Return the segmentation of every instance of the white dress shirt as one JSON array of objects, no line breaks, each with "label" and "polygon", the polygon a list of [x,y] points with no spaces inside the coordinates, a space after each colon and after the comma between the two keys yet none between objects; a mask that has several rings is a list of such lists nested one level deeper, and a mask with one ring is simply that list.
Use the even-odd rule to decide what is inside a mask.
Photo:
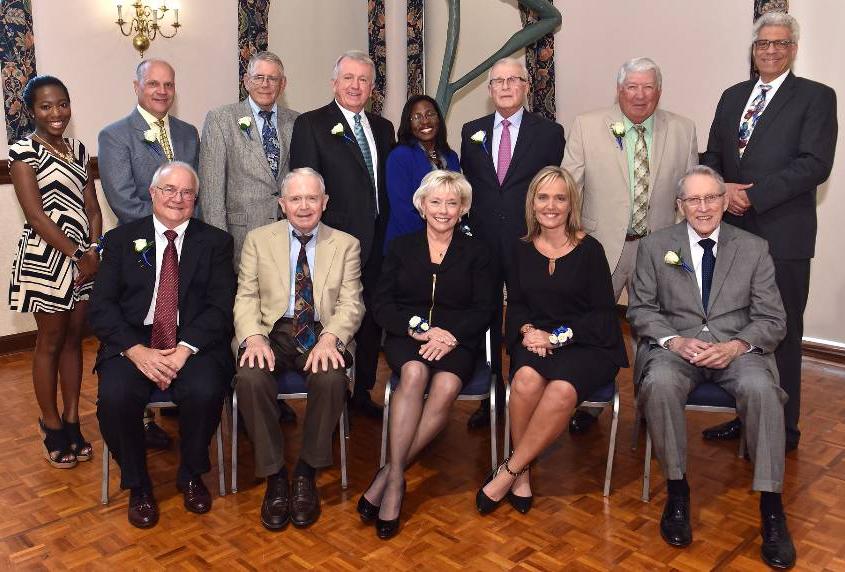
[{"label": "white dress shirt", "polygon": [[[359,114],[361,118],[361,122],[371,155],[373,168],[373,177],[375,188],[375,203],[377,211],[379,211],[378,182],[378,156],[375,139],[365,111],[363,109]],[[357,143],[354,132],[355,121],[354,117],[355,113],[343,107],[336,99],[335,101],[342,113],[348,124],[354,131],[348,135]]]},{"label": "white dress shirt", "polygon": [[[158,119],[153,115],[139,105],[135,107],[155,134],[157,141],[161,144],[159,132],[159,128],[157,124]],[[167,114],[163,117],[164,123],[164,129],[166,133],[172,149],[173,149],[173,139],[169,123],[169,114]]]},{"label": "white dress shirt", "polygon": [[[289,266],[290,270],[290,293],[288,307],[284,317],[293,319],[295,310],[295,294],[296,268],[299,255],[302,246],[300,242],[296,237],[299,233],[290,225],[289,230],[290,252]],[[306,245],[306,256],[312,281],[312,292],[315,273],[316,246],[319,229],[319,224],[313,230],[305,234],[311,234],[312,238]],[[319,315],[315,301],[314,314],[314,322],[319,321]]]},{"label": "white dress shirt", "polygon": [[511,158],[513,156],[520,128],[524,113],[524,108],[520,108],[518,111],[508,118],[503,117],[498,111],[495,112],[492,139],[491,152],[496,172],[498,173],[498,153],[503,129],[502,122],[506,118],[510,123],[509,128],[511,147]]},{"label": "white dress shirt", "polygon": [[[263,136],[264,118],[258,114],[262,110],[254,100],[249,96],[247,100],[252,112],[253,117],[255,122],[256,130],[259,136]],[[272,111],[271,121],[278,134],[278,120],[277,106],[275,102],[270,111]]]}]

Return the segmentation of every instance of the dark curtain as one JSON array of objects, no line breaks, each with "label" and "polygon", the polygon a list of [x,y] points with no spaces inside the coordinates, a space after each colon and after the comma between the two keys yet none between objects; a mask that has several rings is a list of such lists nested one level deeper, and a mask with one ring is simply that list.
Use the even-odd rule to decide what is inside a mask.
[{"label": "dark curtain", "polygon": [[[530,89],[528,99],[531,110],[544,116],[553,121],[556,117],[555,94],[554,37],[553,34],[548,34],[539,41],[526,47],[526,64],[528,69]],[[536,15],[520,4],[520,11],[523,27],[537,21]]]},{"label": "dark curtain", "polygon": [[34,127],[22,101],[22,92],[27,82],[36,75],[36,66],[34,46],[32,13],[30,0],[0,0],[0,67],[0,75],[2,82],[7,138],[10,145],[33,131]]},{"label": "dark curtain", "polygon": [[407,97],[425,93],[424,76],[424,0],[407,0]]},{"label": "dark curtain", "polygon": [[270,0],[238,0],[238,41],[239,75],[238,80],[240,99],[244,99],[248,96],[242,81],[243,76],[246,72],[249,59],[256,53],[268,50],[268,39],[267,28]]},{"label": "dark curtain", "polygon": [[381,115],[383,109],[386,83],[386,54],[385,31],[385,11],[384,0],[368,0],[368,40],[369,54],[375,65],[376,76],[373,88],[371,112]]}]

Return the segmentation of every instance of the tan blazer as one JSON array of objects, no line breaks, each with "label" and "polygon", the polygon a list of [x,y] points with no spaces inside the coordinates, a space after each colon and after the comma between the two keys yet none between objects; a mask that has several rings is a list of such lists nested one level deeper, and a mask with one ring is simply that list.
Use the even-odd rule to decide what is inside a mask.
[{"label": "tan blazer", "polygon": [[[287,312],[290,295],[290,228],[286,219],[252,230],[246,236],[241,256],[237,293],[234,306],[235,335],[238,343],[255,334],[268,335],[274,324]],[[332,333],[347,346],[360,325],[364,312],[360,274],[360,242],[350,235],[320,223],[317,239],[314,268],[312,272],[315,303],[324,331]]]},{"label": "tan blazer", "polygon": [[[618,104],[610,108],[585,113],[575,118],[565,150],[562,166],[571,173],[583,195],[582,220],[585,231],[599,240],[604,250],[612,273],[620,258],[631,215],[631,203],[626,150],[620,148],[610,130],[610,124],[624,120]],[[690,119],[659,109],[654,113],[654,126],[650,154],[650,189],[648,223],[651,232],[667,227],[676,222],[675,205],[676,184],[689,167],[698,164],[698,148],[695,126]]]}]

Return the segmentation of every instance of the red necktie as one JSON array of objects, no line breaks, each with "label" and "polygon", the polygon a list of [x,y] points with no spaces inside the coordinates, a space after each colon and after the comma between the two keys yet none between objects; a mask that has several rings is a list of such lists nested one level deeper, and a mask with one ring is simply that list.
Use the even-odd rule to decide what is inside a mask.
[{"label": "red necktie", "polygon": [[175,243],[178,234],[172,230],[167,230],[164,234],[168,242],[163,254],[152,329],[151,346],[156,349],[168,349],[176,346],[179,278],[178,267],[178,258]]},{"label": "red necktie", "polygon": [[509,130],[510,123],[507,119],[503,119],[501,123],[502,127],[502,131],[498,150],[497,173],[498,179],[501,185],[505,179],[511,160],[511,138]]}]

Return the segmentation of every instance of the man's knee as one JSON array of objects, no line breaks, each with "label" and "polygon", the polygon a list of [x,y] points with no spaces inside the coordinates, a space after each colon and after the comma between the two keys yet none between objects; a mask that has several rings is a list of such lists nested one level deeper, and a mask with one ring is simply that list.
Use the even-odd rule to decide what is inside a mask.
[{"label": "man's knee", "polygon": [[686,392],[678,382],[679,372],[667,364],[650,364],[642,377],[639,388],[639,399],[641,403],[652,402],[676,404],[675,403],[685,404],[686,399]]},{"label": "man's knee", "polygon": [[235,387],[239,395],[263,393],[269,390],[274,391],[277,385],[273,373],[269,369],[256,367],[252,368],[244,366],[237,368],[235,378]]},{"label": "man's knee", "polygon": [[307,384],[309,396],[326,394],[330,395],[345,392],[347,388],[347,378],[345,370],[340,368],[337,368],[310,374],[307,379]]},{"label": "man's knee", "polygon": [[785,392],[777,385],[768,370],[752,371],[742,377],[737,384],[737,398],[751,406],[755,404],[765,405],[774,403],[783,404],[786,400]]}]

